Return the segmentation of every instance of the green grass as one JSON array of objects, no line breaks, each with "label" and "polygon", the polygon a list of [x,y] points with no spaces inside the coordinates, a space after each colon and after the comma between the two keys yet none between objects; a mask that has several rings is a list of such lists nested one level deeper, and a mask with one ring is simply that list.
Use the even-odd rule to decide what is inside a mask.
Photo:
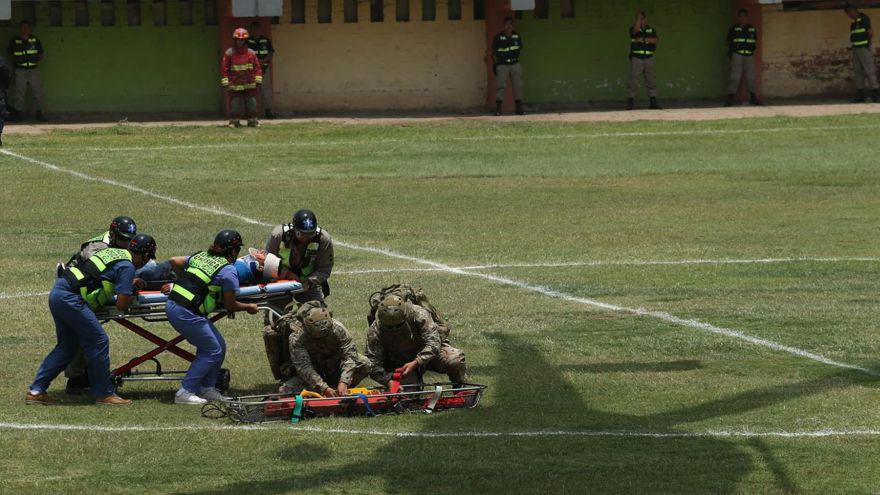
[{"label": "green grass", "polygon": [[[619,437],[589,435],[607,431],[680,434],[714,432],[790,432],[880,429],[877,378],[694,328],[562,300],[483,278],[433,271],[333,275],[330,303],[337,317],[363,342],[367,296],[379,287],[402,281],[421,285],[454,325],[452,342],[466,351],[473,380],[490,386],[483,404],[475,410],[439,414],[314,420],[300,426],[276,424],[261,430],[114,431],[0,429],[0,492],[9,493],[543,493],[868,493],[880,485],[879,435],[801,438],[755,436]],[[163,195],[277,224],[301,207],[311,207],[335,239],[456,266],[558,262],[880,256],[880,177],[872,116],[801,119],[763,119],[690,123],[566,124],[457,122],[386,126],[311,124],[268,126],[258,130],[207,128],[116,128],[8,138],[9,150],[71,170],[131,184]],[[661,311],[731,329],[862,367],[879,370],[878,261],[804,261],[763,264],[650,265],[624,264],[566,267],[508,267],[478,271],[624,307]],[[262,247],[268,229],[0,155],[0,180],[6,187],[0,199],[0,294],[44,292],[51,288],[53,267],[119,213],[133,215],[142,231],[156,236],[160,258],[202,250],[220,228],[239,228],[248,245]],[[60,377],[51,389],[67,404],[56,408],[24,407],[22,394],[55,337],[44,296],[0,299],[0,423],[209,428],[224,423],[201,418],[196,409],[172,405],[174,384],[126,384],[119,393],[137,401],[131,408],[107,410],[91,406],[88,399],[64,396]],[[222,322],[235,392],[265,391],[274,387],[262,347],[261,318],[243,316]],[[336,270],[420,268],[416,262],[338,246]],[[326,432],[318,429],[394,432],[581,432],[581,436],[419,438]],[[109,325],[112,361],[116,365],[151,347],[119,326]],[[169,338],[175,331],[161,323],[150,328]],[[170,356],[165,367],[183,366]]]}]

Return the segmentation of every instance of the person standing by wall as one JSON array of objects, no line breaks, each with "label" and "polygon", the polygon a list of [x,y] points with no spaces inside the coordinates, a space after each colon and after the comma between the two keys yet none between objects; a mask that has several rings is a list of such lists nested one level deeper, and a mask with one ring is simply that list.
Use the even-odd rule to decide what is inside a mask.
[{"label": "person standing by wall", "polygon": [[248,40],[248,47],[255,52],[261,63],[262,74],[263,76],[261,88],[262,103],[264,110],[265,119],[273,119],[274,115],[271,110],[273,97],[273,92],[271,70],[271,65],[275,51],[270,39],[261,33],[261,27],[260,23],[255,21],[250,26],[250,36]]},{"label": "person standing by wall", "polygon": [[853,57],[854,73],[857,89],[856,95],[852,101],[854,103],[863,103],[865,99],[865,79],[867,79],[872,92],[872,98],[875,103],[880,103],[880,92],[878,92],[878,85],[877,72],[874,59],[873,42],[873,32],[869,17],[865,14],[860,12],[854,4],[848,2],[844,8],[846,14],[852,21],[850,28],[850,39]]},{"label": "person standing by wall", "polygon": [[16,120],[22,118],[25,105],[25,99],[28,86],[30,87],[36,114],[36,119],[41,122],[46,122],[42,109],[43,97],[43,86],[38,65],[42,61],[44,52],[41,42],[32,32],[31,24],[26,20],[20,22],[20,34],[10,41],[8,50],[12,55],[15,68],[14,85],[14,94],[12,104],[12,112]]},{"label": "person standing by wall", "polygon": [[524,115],[522,100],[523,83],[522,78],[522,70],[519,60],[522,48],[522,39],[515,30],[512,16],[504,19],[503,31],[495,36],[492,45],[493,68],[496,76],[497,89],[496,96],[496,108],[495,115],[499,117],[502,113],[502,106],[509,78],[512,83],[515,103],[515,111],[517,115]]},{"label": "person standing by wall", "polygon": [[229,93],[230,98],[229,107],[230,118],[229,127],[241,127],[240,118],[245,115],[248,127],[258,127],[257,108],[257,86],[262,84],[262,74],[261,65],[254,51],[248,48],[247,41],[249,37],[248,31],[242,28],[237,28],[233,34],[233,41],[234,45],[225,52],[221,62],[221,84]]},{"label": "person standing by wall", "polygon": [[634,110],[634,101],[641,79],[644,78],[645,85],[650,101],[649,109],[662,109],[657,101],[656,78],[654,67],[654,56],[659,38],[655,29],[647,24],[646,12],[639,10],[633,25],[629,30],[630,38],[630,51],[629,55],[630,67],[628,82],[628,89],[627,110]]},{"label": "person standing by wall", "polygon": [[728,50],[727,55],[730,60],[730,80],[727,91],[728,95],[724,106],[733,106],[740,83],[744,73],[750,97],[750,104],[755,105],[762,105],[756,94],[756,69],[753,55],[757,49],[757,29],[749,23],[749,11],[741,8],[738,12],[738,22],[729,29],[727,37]]}]

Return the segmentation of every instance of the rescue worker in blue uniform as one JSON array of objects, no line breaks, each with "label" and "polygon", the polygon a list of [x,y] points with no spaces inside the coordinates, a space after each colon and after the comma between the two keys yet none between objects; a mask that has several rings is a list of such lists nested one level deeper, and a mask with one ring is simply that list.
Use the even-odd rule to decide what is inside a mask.
[{"label": "rescue worker in blue uniform", "polygon": [[26,395],[26,404],[55,405],[58,401],[47,394],[50,383],[68,366],[80,346],[84,349],[88,363],[90,387],[97,405],[130,405],[131,401],[119,397],[115,393],[110,374],[109,343],[108,338],[94,311],[116,297],[115,306],[119,311],[126,311],[133,302],[135,270],[155,257],[156,244],[153,238],[147,235],[138,235],[129,242],[127,249],[111,247],[98,251],[82,264],[65,269],[63,276],[58,278],[49,296],[49,305],[56,327],[57,344],[43,361]]},{"label": "rescue worker in blue uniform", "polygon": [[210,248],[187,257],[174,257],[170,259],[172,268],[177,274],[177,280],[170,289],[169,298],[166,304],[166,313],[169,323],[196,348],[196,356],[185,376],[180,389],[176,392],[174,402],[178,404],[203,404],[210,400],[222,400],[223,396],[216,388],[219,375],[226,351],[226,343],[216,326],[207,317],[214,309],[221,306],[229,313],[244,311],[255,315],[259,310],[255,304],[241,303],[235,299],[241,285],[234,263],[242,247],[242,236],[234,230],[223,230],[217,234]]}]

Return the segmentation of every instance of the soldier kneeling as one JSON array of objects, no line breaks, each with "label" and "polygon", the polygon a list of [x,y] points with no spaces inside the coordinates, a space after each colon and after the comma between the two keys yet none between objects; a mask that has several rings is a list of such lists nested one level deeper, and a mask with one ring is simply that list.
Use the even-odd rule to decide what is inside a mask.
[{"label": "soldier kneeling", "polygon": [[434,320],[428,310],[392,294],[384,297],[379,303],[375,318],[370,327],[367,340],[366,355],[370,362],[370,376],[377,382],[386,386],[392,377],[392,373],[398,368],[402,368],[401,383],[419,383],[424,370],[429,370],[448,375],[449,379],[456,384],[467,383],[467,369],[464,352],[450,345],[447,335]]},{"label": "soldier kneeling", "polygon": [[295,394],[305,389],[317,392],[327,397],[346,396],[350,387],[355,387],[368,375],[369,367],[367,360],[357,352],[356,346],[347,329],[337,320],[333,319],[329,309],[312,305],[304,305],[295,315],[299,317],[286,317],[278,322],[288,327],[283,333],[289,332],[290,371],[291,375],[282,385],[280,393]]}]

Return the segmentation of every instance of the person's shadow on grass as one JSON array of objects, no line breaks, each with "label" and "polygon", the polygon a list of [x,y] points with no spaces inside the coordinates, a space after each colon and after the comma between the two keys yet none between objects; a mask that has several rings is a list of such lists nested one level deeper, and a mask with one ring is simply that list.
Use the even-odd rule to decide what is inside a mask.
[{"label": "person's shadow on grass", "polygon": [[[774,475],[781,491],[798,491],[790,476],[765,444],[758,440],[744,443],[712,436],[675,436],[687,431],[676,428],[685,423],[736,414],[840,387],[847,387],[873,380],[855,372],[842,372],[801,383],[768,387],[670,411],[642,416],[599,410],[586,403],[564,374],[573,370],[551,365],[533,344],[518,336],[495,334],[499,364],[482,370],[492,372],[496,378],[490,405],[470,411],[436,414],[424,420],[422,432],[462,432],[462,423],[473,425],[474,437],[376,437],[376,448],[364,452],[360,461],[306,475],[290,474],[279,478],[239,481],[196,493],[206,494],[258,493],[265,495],[307,490],[340,492],[366,482],[365,491],[413,494],[505,492],[510,493],[736,493],[739,481],[754,468],[751,454],[757,452]],[[317,449],[322,445],[311,433],[309,437],[290,437],[298,445],[283,448],[287,454]],[[525,433],[518,436],[478,436],[485,425],[499,425],[489,431],[525,432],[546,431],[541,436]],[[670,433],[674,436],[626,436],[627,431]],[[609,368],[639,371],[639,364],[615,364]],[[673,372],[697,366],[679,363],[668,366]],[[297,455],[290,459],[289,472],[297,472]],[[659,363],[646,363],[645,370],[665,369]],[[619,436],[589,432],[620,432]],[[565,432],[581,431],[586,433],[572,435]],[[375,486],[377,478],[384,484]]]}]

